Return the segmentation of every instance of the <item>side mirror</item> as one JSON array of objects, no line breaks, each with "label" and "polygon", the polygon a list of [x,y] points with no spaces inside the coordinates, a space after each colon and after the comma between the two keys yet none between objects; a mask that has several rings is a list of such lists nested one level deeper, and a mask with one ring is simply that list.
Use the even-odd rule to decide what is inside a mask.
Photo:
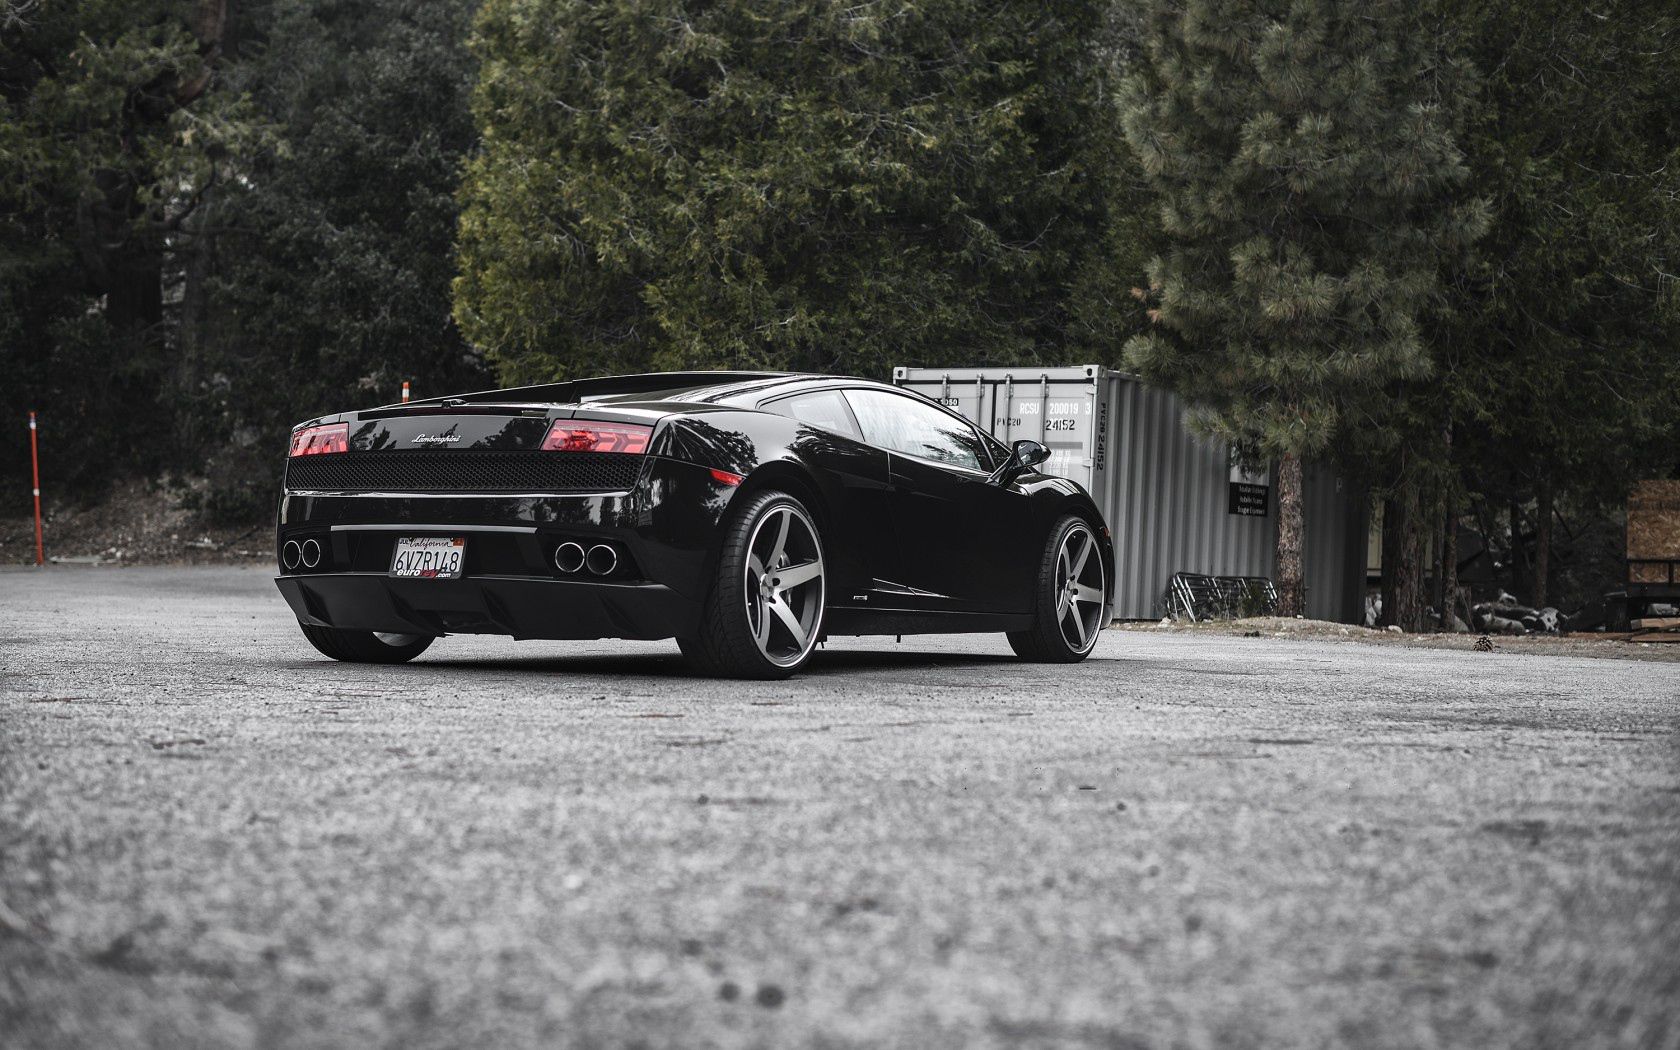
[{"label": "side mirror", "polygon": [[993,473],[991,480],[998,484],[1006,484],[1047,460],[1051,454],[1051,450],[1039,442],[1026,439],[1014,441],[1010,456],[1007,461]]}]

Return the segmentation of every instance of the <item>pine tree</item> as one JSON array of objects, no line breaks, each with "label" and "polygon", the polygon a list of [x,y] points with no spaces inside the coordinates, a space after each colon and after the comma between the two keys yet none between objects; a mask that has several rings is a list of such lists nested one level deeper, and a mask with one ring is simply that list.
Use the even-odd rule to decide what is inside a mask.
[{"label": "pine tree", "polygon": [[[32,407],[42,410],[48,474],[64,482],[94,485],[120,469],[155,469],[171,445],[167,440],[131,442],[133,433],[167,433],[176,409],[168,395],[173,364],[177,288],[194,221],[217,186],[239,178],[239,158],[270,141],[271,129],[224,80],[225,0],[87,0],[73,3],[9,4],[0,11],[0,412],[11,421]],[[19,442],[0,442],[0,472],[17,477],[28,469]]]},{"label": "pine tree", "polygon": [[1478,247],[1479,265],[1448,286],[1452,315],[1435,340],[1454,389],[1460,434],[1454,445],[1454,483],[1497,512],[1511,507],[1508,589],[1535,605],[1594,597],[1615,581],[1597,578],[1585,594],[1559,595],[1550,578],[1553,516],[1590,517],[1621,504],[1632,481],[1680,472],[1680,196],[1680,9],[1648,0],[1615,0],[1593,8],[1565,0],[1487,0],[1474,6],[1439,0],[1434,4],[1485,75],[1463,142],[1475,185],[1493,202],[1494,223]]},{"label": "pine tree", "polygon": [[184,318],[183,342],[196,350],[183,396],[195,411],[194,447],[215,449],[207,467],[206,508],[223,517],[249,517],[272,504],[278,465],[273,455],[292,423],[334,408],[394,402],[405,378],[425,397],[492,384],[452,321],[449,297],[460,168],[477,139],[468,108],[472,63],[464,45],[475,0],[271,0],[245,10],[245,53],[229,72],[230,86],[248,92],[254,107],[283,131],[277,147],[247,159],[251,176],[216,199],[206,234],[202,279],[188,284],[200,309]]},{"label": "pine tree", "polygon": [[474,43],[482,65],[474,106],[485,144],[469,165],[463,195],[455,316],[471,341],[487,350],[508,382],[617,371],[729,365],[880,374],[894,364],[1088,359],[1113,337],[1105,327],[1104,274],[1117,139],[1104,89],[1107,65],[1098,45],[1108,6],[1096,0],[855,4],[838,0],[486,0]]},{"label": "pine tree", "polygon": [[1126,358],[1142,375],[1173,387],[1193,406],[1199,427],[1258,458],[1277,461],[1279,499],[1278,570],[1282,612],[1301,612],[1302,460],[1329,454],[1340,437],[1358,429],[1382,431],[1394,423],[1387,396],[1393,385],[1426,377],[1432,364],[1420,327],[1436,294],[1441,266],[1486,226],[1482,203],[1456,197],[1467,177],[1441,91],[1450,81],[1402,2],[1388,0],[1148,0],[1143,57],[1121,93],[1125,135],[1156,195],[1163,250],[1150,264],[1146,297],[1155,327],[1127,343]]}]

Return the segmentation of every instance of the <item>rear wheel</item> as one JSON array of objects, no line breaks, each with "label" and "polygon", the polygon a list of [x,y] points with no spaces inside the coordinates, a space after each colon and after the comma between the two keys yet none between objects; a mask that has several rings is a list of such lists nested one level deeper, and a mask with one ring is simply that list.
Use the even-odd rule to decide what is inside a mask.
[{"label": "rear wheel", "polygon": [[1035,624],[1030,629],[1007,633],[1009,643],[1019,657],[1036,662],[1078,662],[1093,650],[1107,605],[1107,582],[1102,557],[1090,525],[1083,519],[1068,514],[1052,530],[1042,558],[1036,590]]},{"label": "rear wheel", "polygon": [[779,491],[766,491],[748,498],[725,531],[715,578],[703,608],[699,634],[678,641],[685,655],[702,673],[754,679],[786,678],[802,668],[822,634],[826,597],[825,565],[820,534],[806,508],[795,498]]},{"label": "rear wheel", "polygon": [[407,662],[424,652],[434,640],[433,636],[346,630],[300,623],[300,627],[305,636],[318,651],[333,659],[347,662],[392,664]]}]

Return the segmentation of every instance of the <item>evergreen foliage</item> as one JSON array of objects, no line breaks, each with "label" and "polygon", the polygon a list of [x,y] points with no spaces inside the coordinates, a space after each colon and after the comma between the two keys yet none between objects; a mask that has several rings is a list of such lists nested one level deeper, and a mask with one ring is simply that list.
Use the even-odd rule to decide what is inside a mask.
[{"label": "evergreen foliage", "polygon": [[[182,254],[191,238],[185,226],[215,187],[236,175],[238,159],[268,142],[271,131],[244,99],[218,85],[224,19],[222,4],[181,0],[85,0],[75,3],[9,4],[0,14],[0,378],[0,410],[11,427],[34,407],[53,437],[45,453],[54,481],[92,481],[114,470],[155,470],[175,418],[171,389]],[[0,469],[27,471],[27,448],[10,441],[0,444]],[[112,440],[144,430],[162,441]]]},{"label": "evergreen foliage", "polygon": [[1207,429],[1263,456],[1317,454],[1350,426],[1364,425],[1375,410],[1370,394],[1393,380],[1425,377],[1432,363],[1420,331],[1444,260],[1475,239],[1486,224],[1480,201],[1454,199],[1469,175],[1454,139],[1454,116],[1442,105],[1440,75],[1401,3],[1336,0],[1194,0],[1187,4],[1161,1],[1151,7],[1143,61],[1124,86],[1123,107],[1126,137],[1158,199],[1164,251],[1150,264],[1148,297],[1155,328],[1127,343],[1126,357],[1144,376],[1170,384],[1199,409]]},{"label": "evergreen foliage", "polygon": [[1671,5],[1614,1],[1600,11],[1562,0],[1492,0],[1476,5],[1442,4],[1449,26],[1486,74],[1465,145],[1476,184],[1495,205],[1492,229],[1478,248],[1481,263],[1451,286],[1452,312],[1436,331],[1461,427],[1455,458],[1467,489],[1496,501],[1528,503],[1546,485],[1584,509],[1619,503],[1637,478],[1667,476],[1680,467],[1680,105],[1680,14]]},{"label": "evergreen foliage", "polygon": [[456,317],[512,383],[604,372],[723,366],[880,374],[899,363],[1063,361],[1100,357],[1113,340],[1112,273],[1104,247],[1118,156],[1100,47],[1107,5],[1089,0],[992,4],[971,0],[856,4],[827,0],[727,0],[703,5],[664,0],[486,0],[473,44],[483,64],[474,105],[484,142],[464,181]]},{"label": "evergreen foliage", "polygon": [[1421,332],[1437,297],[1440,273],[1486,228],[1485,206],[1462,192],[1469,174],[1455,139],[1456,115],[1447,104],[1464,75],[1445,62],[1398,0],[1155,0],[1146,6],[1142,60],[1124,84],[1122,107],[1126,138],[1158,201],[1163,251],[1149,266],[1146,299],[1154,327],[1126,343],[1126,358],[1142,375],[1176,389],[1196,411],[1199,425],[1253,457],[1279,462],[1279,607],[1287,614],[1301,611],[1302,459],[1326,453],[1357,432],[1370,444],[1397,446],[1407,413],[1393,402],[1394,386],[1430,375],[1432,360]]},{"label": "evergreen foliage", "polygon": [[[431,393],[489,383],[484,369],[453,326],[449,297],[460,163],[477,138],[467,107],[473,65],[464,45],[473,0],[260,0],[232,10],[218,0],[99,0],[18,6],[6,25],[0,80],[6,111],[0,134],[0,409],[13,420],[29,407],[42,410],[48,475],[54,486],[92,488],[112,473],[175,470],[210,476],[206,506],[215,516],[254,519],[270,513],[287,428],[297,420],[335,407],[395,400],[405,377]],[[27,448],[0,443],[0,465],[27,471]]]},{"label": "evergreen foliage", "polygon": [[192,372],[182,394],[193,399],[198,443],[220,450],[211,464],[213,510],[235,517],[272,502],[286,431],[298,420],[346,406],[397,401],[404,379],[414,380],[418,397],[490,385],[489,377],[452,322],[449,297],[459,169],[476,136],[467,107],[473,68],[464,46],[473,0],[274,0],[253,12],[246,58],[229,74],[234,87],[246,89],[259,111],[284,130],[283,146],[251,158],[249,186],[219,199],[207,231],[211,238],[187,362]]}]

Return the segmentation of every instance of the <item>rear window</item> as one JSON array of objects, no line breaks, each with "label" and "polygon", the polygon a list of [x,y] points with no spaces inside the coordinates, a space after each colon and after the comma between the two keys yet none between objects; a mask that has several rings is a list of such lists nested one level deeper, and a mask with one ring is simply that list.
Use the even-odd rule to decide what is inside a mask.
[{"label": "rear window", "polygon": [[779,399],[761,406],[765,410],[786,416],[822,429],[857,439],[862,438],[844,399],[838,391],[821,391]]}]

